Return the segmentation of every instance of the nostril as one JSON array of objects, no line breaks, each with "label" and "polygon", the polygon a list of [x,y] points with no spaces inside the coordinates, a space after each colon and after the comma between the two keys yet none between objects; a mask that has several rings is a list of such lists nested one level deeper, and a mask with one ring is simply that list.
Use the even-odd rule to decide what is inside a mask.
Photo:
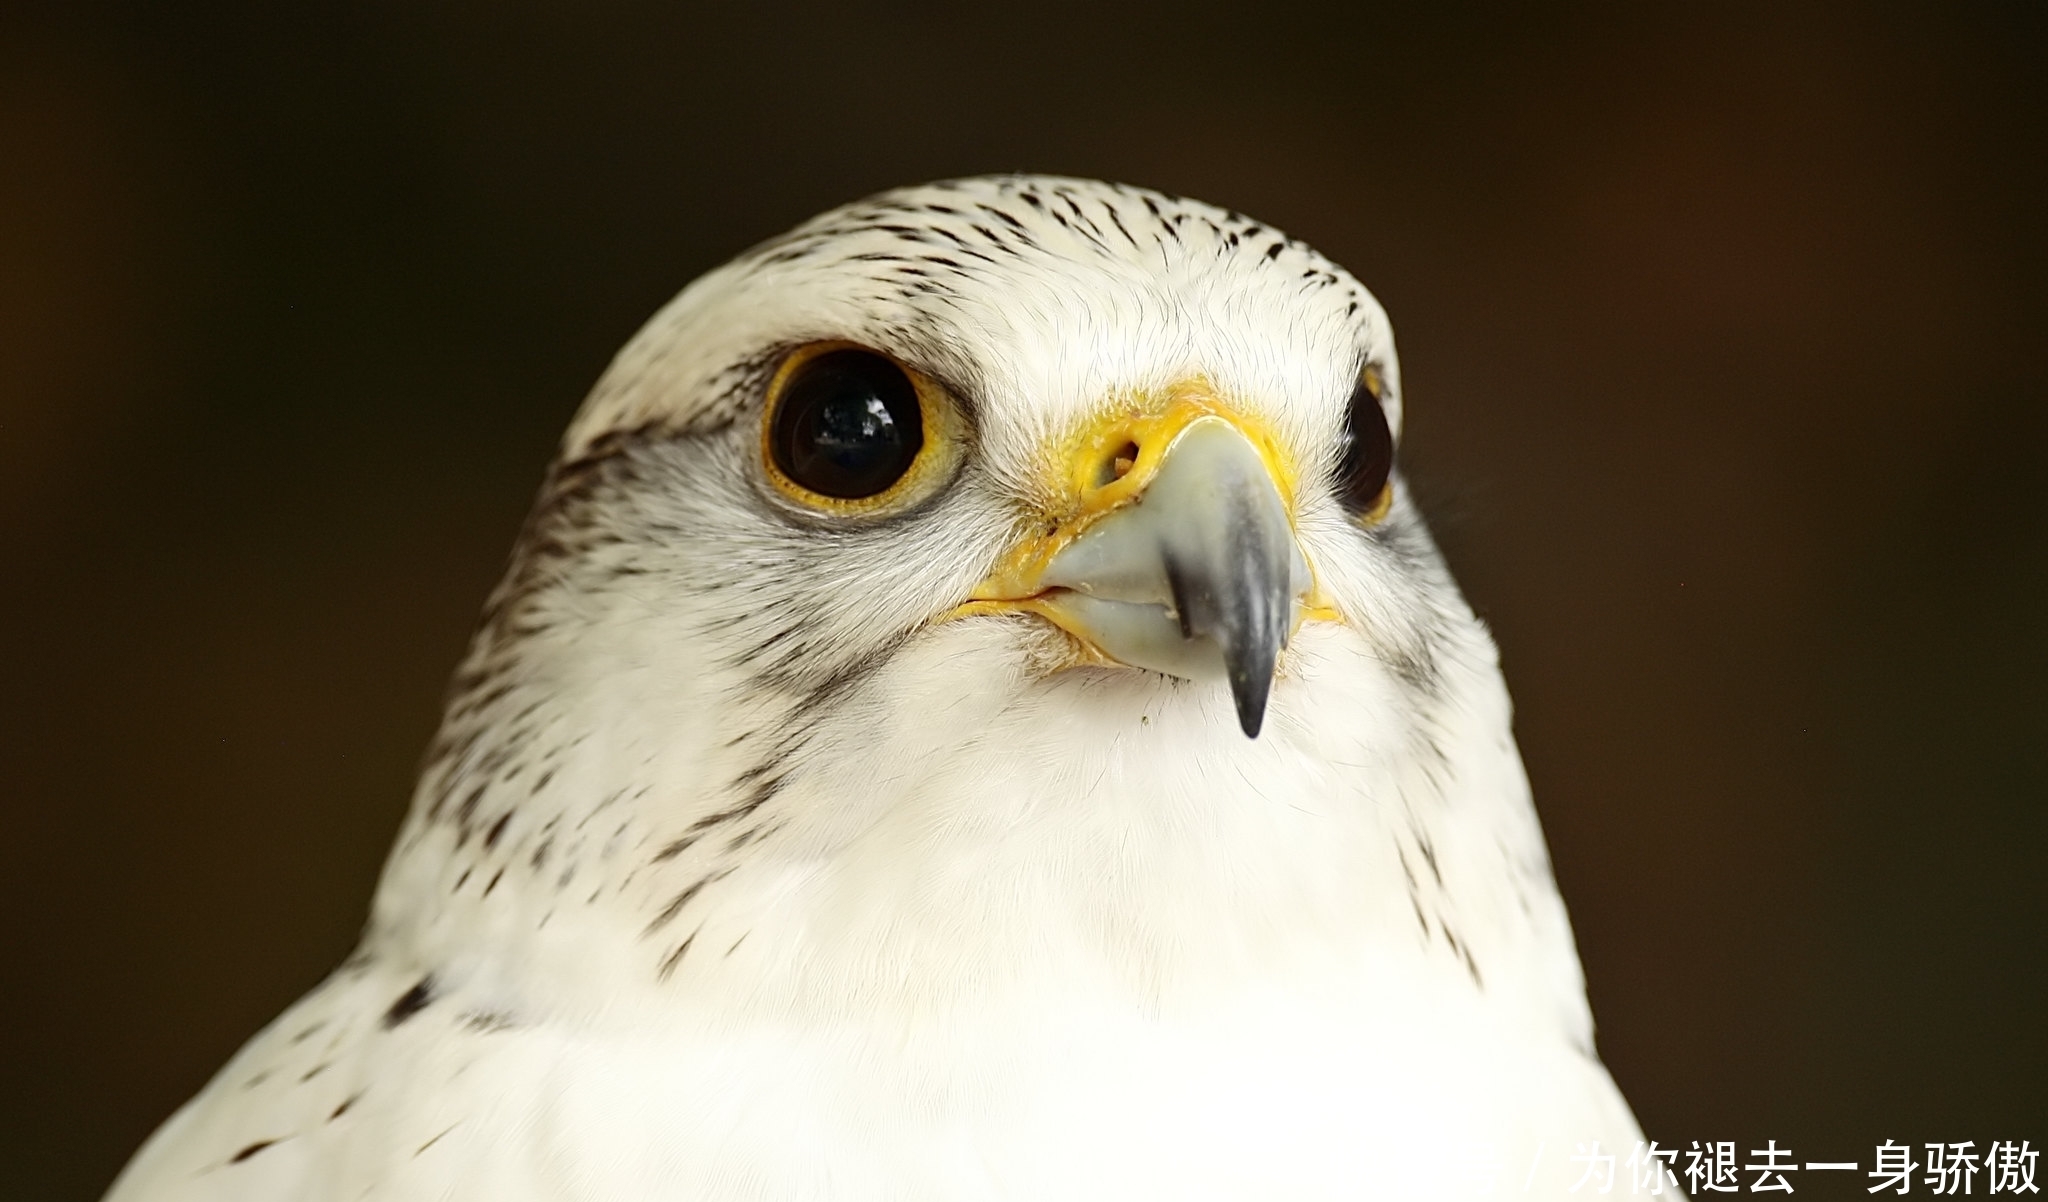
[{"label": "nostril", "polygon": [[1099,489],[1124,477],[1133,467],[1139,454],[1137,443],[1127,440],[1102,461],[1099,467],[1095,484]]}]

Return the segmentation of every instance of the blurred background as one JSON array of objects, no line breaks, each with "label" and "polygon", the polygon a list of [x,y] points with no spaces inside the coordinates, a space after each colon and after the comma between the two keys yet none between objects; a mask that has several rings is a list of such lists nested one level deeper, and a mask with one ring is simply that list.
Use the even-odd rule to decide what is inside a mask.
[{"label": "blurred background", "polygon": [[1404,454],[1460,577],[1501,640],[1522,742],[1586,966],[1605,1060],[1661,1142],[1776,1140],[1801,1159],[1869,1159],[1878,1141],[2048,1140],[2048,895],[2041,866],[2048,800],[2048,435],[2043,340],[2044,9],[2040,6],[1327,6],[467,4],[187,2],[11,8],[0,24],[0,780],[7,848],[1,1192],[27,1199],[92,1199],[147,1132],[350,948],[454,663],[564,423],[615,347],[690,277],[820,209],[901,182],[1014,168],[1110,177],[1205,198],[1280,225],[1355,270],[1394,314],[1411,410]]}]

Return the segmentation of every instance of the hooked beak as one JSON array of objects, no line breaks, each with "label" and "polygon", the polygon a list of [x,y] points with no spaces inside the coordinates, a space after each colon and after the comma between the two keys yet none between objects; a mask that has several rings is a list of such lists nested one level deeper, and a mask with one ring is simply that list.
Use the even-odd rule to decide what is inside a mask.
[{"label": "hooked beak", "polygon": [[1314,576],[1293,532],[1283,488],[1292,483],[1278,446],[1214,401],[1204,385],[1184,386],[1157,414],[1114,414],[1082,433],[1071,459],[1070,504],[1037,534],[1011,550],[956,614],[1026,612],[1048,619],[1080,642],[1086,661],[1127,665],[1199,681],[1227,681],[1244,734],[1259,734],[1280,651],[1305,616],[1336,616],[1313,602]]}]

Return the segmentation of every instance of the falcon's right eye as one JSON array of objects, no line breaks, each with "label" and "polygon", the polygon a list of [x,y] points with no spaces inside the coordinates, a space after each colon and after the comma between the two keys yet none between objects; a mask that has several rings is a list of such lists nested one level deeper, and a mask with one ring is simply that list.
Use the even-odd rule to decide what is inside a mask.
[{"label": "falcon's right eye", "polygon": [[930,479],[937,466],[929,444],[948,444],[953,410],[939,385],[886,355],[844,343],[822,343],[797,349],[781,367],[770,384],[763,436],[768,475],[779,490],[808,507],[841,514],[860,514],[897,506],[917,482]]}]

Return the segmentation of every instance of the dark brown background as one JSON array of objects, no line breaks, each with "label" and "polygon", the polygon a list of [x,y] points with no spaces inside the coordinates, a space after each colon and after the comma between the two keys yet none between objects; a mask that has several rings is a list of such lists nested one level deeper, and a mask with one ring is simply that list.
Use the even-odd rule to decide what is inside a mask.
[{"label": "dark brown background", "polygon": [[1498,632],[1560,881],[1574,911],[1607,1061],[1660,1141],[1777,1139],[1802,1158],[1868,1160],[1879,1140],[2048,1139],[2042,842],[2048,831],[2048,407],[2043,406],[2042,7],[1756,9],[1663,5],[1537,12],[1177,5],[813,6],[741,14],[675,5],[193,3],[13,14],[0,34],[0,760],[7,856],[1,1192],[88,1199],[156,1122],[349,947],[450,670],[561,426],[614,347],[689,277],[812,212],[891,184],[1005,168],[1103,175],[1203,197],[1282,225],[1356,270],[1395,315],[1412,409],[1410,463],[1467,589]]}]

